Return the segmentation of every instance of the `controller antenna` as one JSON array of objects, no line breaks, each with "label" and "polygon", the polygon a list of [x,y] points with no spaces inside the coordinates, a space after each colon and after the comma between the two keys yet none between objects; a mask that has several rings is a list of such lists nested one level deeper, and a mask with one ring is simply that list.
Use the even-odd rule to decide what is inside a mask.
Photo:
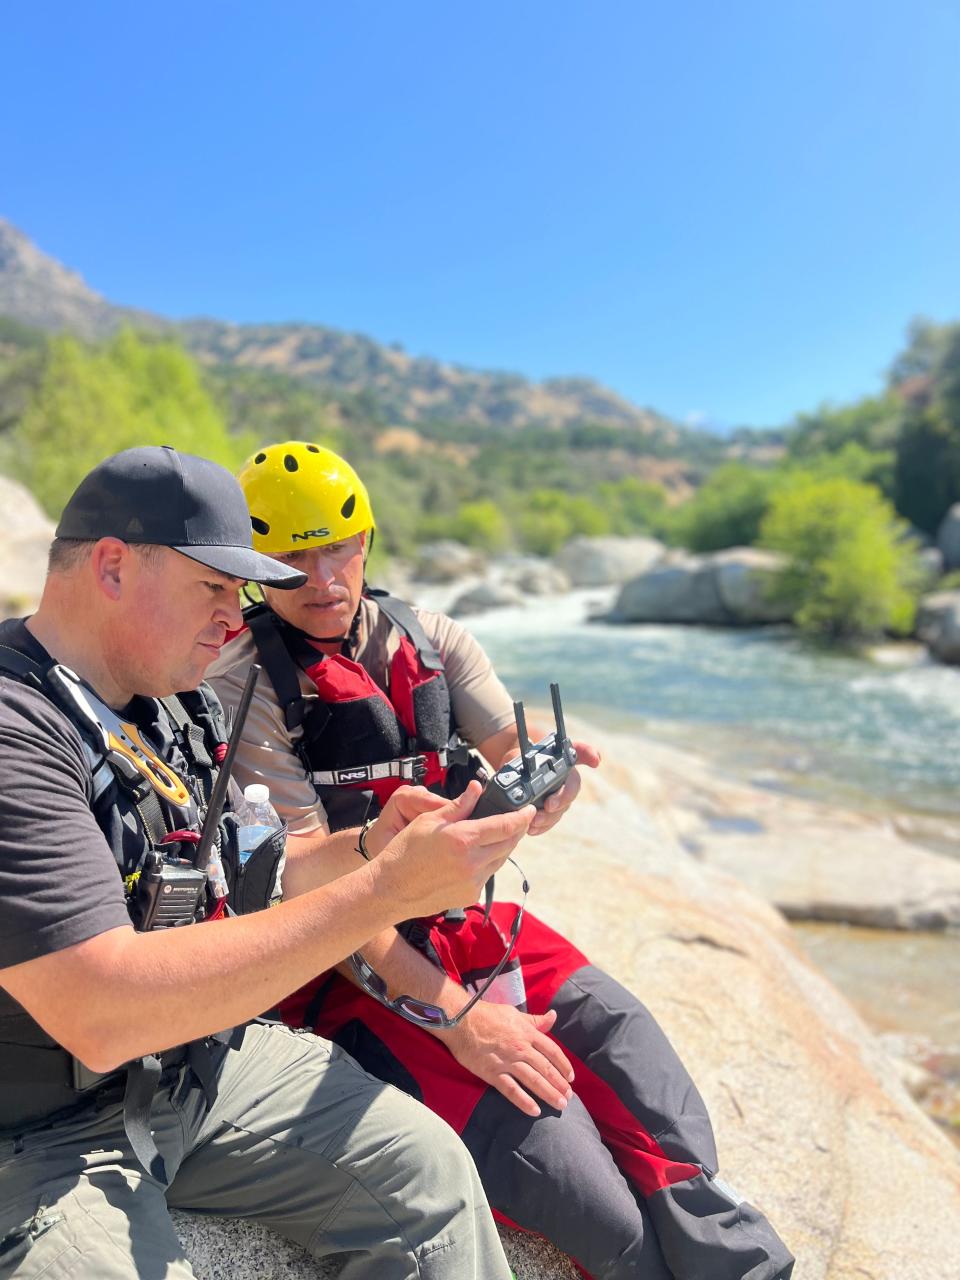
[{"label": "controller antenna", "polygon": [[550,690],[555,720],[556,736],[556,740],[558,744],[564,744],[567,740],[567,736],[563,711],[561,703],[559,687],[558,683],[550,683]]},{"label": "controller antenna", "polygon": [[515,701],[513,705],[521,754],[521,766],[524,777],[529,778],[531,773],[531,759],[535,753],[528,734],[525,717],[524,709],[522,701]]}]

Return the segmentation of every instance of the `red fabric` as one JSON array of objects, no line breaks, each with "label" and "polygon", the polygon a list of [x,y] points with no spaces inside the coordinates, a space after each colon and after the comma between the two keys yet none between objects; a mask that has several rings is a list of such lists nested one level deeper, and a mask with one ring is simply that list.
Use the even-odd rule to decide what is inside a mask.
[{"label": "red fabric", "polygon": [[[383,702],[397,718],[410,737],[417,736],[413,704],[413,689],[437,676],[423,668],[416,650],[406,637],[402,637],[391,666],[391,692],[393,701],[384,693],[361,665],[341,655],[329,656],[304,670],[315,686],[321,700],[330,703],[375,699]],[[400,786],[407,785],[407,780],[395,777],[342,785],[349,789],[373,791],[381,807]],[[440,765],[438,752],[423,752],[424,774],[418,781],[425,787],[443,783],[447,772]]]},{"label": "red fabric", "polygon": [[[416,1081],[426,1105],[459,1132],[464,1129],[479,1099],[489,1086],[459,1064],[439,1038],[401,1018],[336,974],[312,1029],[331,1040],[346,1023],[360,1019],[384,1044]],[[621,1101],[613,1089],[573,1053],[563,1047],[575,1071],[574,1087],[623,1173],[644,1196],[678,1182],[699,1176],[699,1166],[673,1160]],[[556,992],[573,973],[590,962],[572,944],[531,914],[525,914],[516,949],[525,982],[528,1012],[546,1013]],[[490,916],[497,929],[483,925],[481,906],[468,907],[466,921],[460,924],[439,918],[429,933],[448,975],[457,981],[462,973],[495,964],[504,951],[501,934],[508,938],[517,908],[513,904],[497,902]],[[281,1015],[292,1026],[302,1026],[305,1010],[325,974],[281,1003]],[[501,1221],[514,1226],[503,1214],[494,1215]]]},{"label": "red fabric", "polygon": [[[335,975],[312,1030],[330,1039],[347,1023],[358,1018],[385,1043],[396,1058],[416,1080],[426,1105],[460,1132],[488,1086],[456,1061],[440,1039],[381,1005],[339,975]],[[495,903],[489,925],[483,926],[483,909],[478,905],[468,908],[465,923],[442,921],[432,928],[429,935],[449,976],[456,980],[464,973],[497,963],[504,950],[503,937],[508,937],[518,909],[513,903]],[[588,962],[585,957],[561,936],[527,912],[524,918],[516,949],[525,981],[528,1012],[545,1013],[555,992],[571,974]],[[322,975],[280,1004],[281,1017],[292,1026],[303,1026],[304,1013],[316,989],[330,975]]]},{"label": "red fabric", "polygon": [[621,1101],[615,1091],[574,1054],[564,1049],[575,1071],[574,1089],[586,1108],[620,1169],[646,1198],[664,1187],[702,1175],[701,1167],[693,1164],[675,1161],[665,1153],[655,1140]]},{"label": "red fabric", "polygon": [[305,668],[305,672],[315,686],[322,701],[327,702],[346,702],[369,698],[382,700],[389,708],[391,703],[362,666],[339,654],[335,654]]}]

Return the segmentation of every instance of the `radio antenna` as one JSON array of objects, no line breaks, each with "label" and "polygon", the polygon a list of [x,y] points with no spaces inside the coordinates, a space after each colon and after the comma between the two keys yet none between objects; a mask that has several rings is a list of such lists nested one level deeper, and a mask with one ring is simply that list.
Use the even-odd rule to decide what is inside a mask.
[{"label": "radio antenna", "polygon": [[257,681],[262,668],[259,664],[251,664],[234,721],[227,750],[221,764],[205,815],[200,838],[194,849],[194,865],[201,869],[206,867],[211,847],[213,843],[226,797],[234,760],[239,745],[242,732]]}]

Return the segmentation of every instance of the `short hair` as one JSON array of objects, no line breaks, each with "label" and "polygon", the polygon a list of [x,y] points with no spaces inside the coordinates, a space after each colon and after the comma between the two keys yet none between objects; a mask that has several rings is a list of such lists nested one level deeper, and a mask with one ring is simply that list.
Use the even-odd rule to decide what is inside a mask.
[{"label": "short hair", "polygon": [[76,568],[88,558],[95,543],[91,541],[59,538],[54,539],[49,549],[48,558],[48,573],[68,572]]},{"label": "short hair", "polygon": [[[87,560],[96,544],[96,540],[83,540],[63,538],[55,538],[50,547],[48,555],[48,573],[65,573],[74,570]],[[130,542],[128,544],[147,565],[155,566],[160,560],[164,548],[155,544]]]}]

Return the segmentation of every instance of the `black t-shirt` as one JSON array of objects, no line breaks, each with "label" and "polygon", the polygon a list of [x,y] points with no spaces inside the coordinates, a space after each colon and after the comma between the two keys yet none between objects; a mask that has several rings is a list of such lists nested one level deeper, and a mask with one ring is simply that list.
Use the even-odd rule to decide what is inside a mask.
[{"label": "black t-shirt", "polygon": [[[130,921],[117,862],[91,810],[92,774],[77,729],[41,692],[0,674],[0,969],[69,947]],[[0,972],[0,1041],[41,1043],[47,1039],[3,988]],[[15,644],[42,662],[49,659],[44,649],[21,624],[14,630]]]}]

